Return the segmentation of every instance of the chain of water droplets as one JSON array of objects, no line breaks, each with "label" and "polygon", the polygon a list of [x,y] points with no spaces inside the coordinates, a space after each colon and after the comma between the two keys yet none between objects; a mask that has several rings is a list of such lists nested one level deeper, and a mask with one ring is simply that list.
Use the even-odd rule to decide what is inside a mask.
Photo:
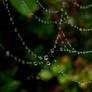
[{"label": "chain of water droplets", "polygon": [[[80,31],[87,31],[87,32],[92,31],[92,28],[88,28],[89,29],[81,28],[81,27],[79,27],[77,25],[74,25],[74,24],[66,20],[69,20],[71,17],[67,14],[67,12],[62,8],[59,10],[64,13],[65,16],[66,15],[66,18],[63,19],[65,24],[66,23],[75,28],[76,29]],[[40,22],[45,24],[57,24],[57,21],[49,21],[49,20],[44,20],[39,17],[38,16],[34,15],[34,13],[31,12],[32,15],[34,15],[35,19],[37,19]],[[58,12],[49,11],[48,9],[42,7],[41,3],[39,1],[37,1],[41,8],[50,13],[53,12],[53,13],[58,13]],[[22,3],[24,3],[24,1],[22,0]],[[64,15],[61,15],[61,17]],[[61,24],[63,21],[61,21]],[[62,20],[62,19],[61,19]]]},{"label": "chain of water droplets", "polygon": [[67,13],[67,12],[63,10],[66,17],[67,18],[63,18],[63,21],[61,18],[61,24],[62,22],[66,23],[76,29],[82,32],[88,32],[92,31],[92,28],[88,28],[88,29],[80,27],[79,27],[71,22],[71,18]]},{"label": "chain of water droplets", "polygon": [[[35,1],[39,4],[42,9],[49,13],[59,13],[60,12],[62,8],[59,10],[49,10],[43,6],[39,0]],[[92,7],[92,4],[86,5],[87,6],[80,5],[75,1],[74,0],[70,0],[70,2],[71,2],[75,5],[81,9],[87,9]]]},{"label": "chain of water droplets", "polygon": [[[21,58],[19,58],[16,56],[15,56],[11,53],[9,52],[11,51],[6,51],[6,56],[8,56],[12,58],[15,58],[13,59],[19,62],[22,62],[22,64],[31,64],[35,65],[35,66],[39,64],[39,65],[42,64],[43,64],[43,62],[39,62],[38,64],[35,62],[31,63],[33,62],[27,62],[29,61],[26,62],[25,60],[21,60]],[[1,44],[0,46],[4,51],[5,49]],[[62,71],[60,72],[64,74],[65,77],[66,73],[65,75]],[[50,62],[48,62],[48,65],[50,65]],[[86,83],[92,83],[90,81]],[[77,81],[76,81],[74,82],[81,83]],[[12,20],[11,17],[10,20]],[[62,51],[61,48],[60,51]],[[8,12],[9,14],[9,9]],[[67,48],[66,45],[65,47]],[[66,51],[69,49],[65,50]],[[64,34],[64,33],[63,32],[63,34]],[[70,44],[70,46],[71,46],[71,45]]]},{"label": "chain of water droplets", "polygon": [[[68,41],[69,46],[73,49],[72,50],[67,49],[69,48],[63,49],[61,46],[60,51],[63,51],[71,53],[84,54],[91,53],[92,51],[88,51],[82,52],[74,50],[74,48],[72,48],[72,47]],[[15,27],[15,32],[17,32],[17,34],[20,39],[23,43],[23,44],[28,51],[29,53],[31,51],[25,43],[19,33],[18,33],[16,28]],[[8,8],[8,4],[6,4],[6,7],[8,10],[9,15],[11,15],[9,9]],[[10,18],[10,20],[12,23],[13,25],[14,23],[14,22],[12,18]],[[35,54],[34,55],[32,51],[32,55],[36,57],[38,56]],[[38,57],[41,59],[42,59],[40,56]],[[54,45],[54,47],[55,47],[55,46]],[[66,47],[66,46],[65,45],[65,47]],[[46,58],[47,58],[47,57],[46,56]]]},{"label": "chain of water droplets", "polygon": [[[58,70],[57,74],[67,77],[67,79],[73,82],[80,84],[85,84],[83,83],[87,84],[91,84],[92,82],[92,80],[85,81],[81,80],[83,81],[79,81],[76,79],[74,79],[70,76],[69,78],[68,74],[64,73],[63,68],[62,69],[63,65],[57,65],[55,66],[60,69]],[[39,75],[38,74],[36,78],[37,80],[41,79]],[[54,59],[53,63],[55,63],[53,64],[57,63],[57,60]],[[27,80],[30,80],[31,79],[29,75],[27,78]],[[51,64],[48,65],[51,66]],[[41,71],[42,71],[42,70],[41,69]]]},{"label": "chain of water droplets", "polygon": [[[29,65],[30,64],[35,66],[42,65],[44,63],[42,61],[38,62],[33,62],[22,60],[23,59],[16,57],[18,56],[14,56],[11,52],[10,54],[10,51],[6,51],[5,55],[8,57],[10,57],[14,59],[14,60],[19,62],[20,63],[21,62],[23,64],[28,64]],[[91,83],[92,83],[92,81],[82,82],[76,81],[78,80],[73,80],[73,79],[68,77],[68,79],[70,79],[74,82],[79,83],[77,84],[84,83],[88,83],[86,84]],[[65,74],[61,69],[58,71],[58,74],[63,74],[63,76],[67,76],[66,72]],[[0,48],[2,48],[5,52],[5,49],[0,43]],[[47,64],[49,66],[52,64],[48,61]],[[55,59],[54,62],[57,62]],[[58,64],[57,67],[59,67]]]},{"label": "chain of water droplets", "polygon": [[[42,56],[38,56],[31,51],[25,43],[22,38],[18,32],[17,28],[15,28],[15,32],[16,32],[19,38],[22,42],[23,46],[25,46],[25,48],[30,54],[30,51],[32,55],[36,58],[38,57],[40,60],[43,60],[43,57]],[[64,50],[61,46],[60,51],[63,51],[71,53],[84,54],[91,53],[92,51],[81,52],[79,51],[74,50],[74,48],[72,48],[72,47],[68,40],[66,38],[68,45],[73,49],[71,50],[67,49],[69,48],[64,48]],[[51,49],[51,53],[54,53],[54,48],[56,48],[57,40],[56,38],[55,44],[53,49]],[[11,15],[10,10],[9,12],[8,4],[6,4],[6,8],[8,9],[9,16],[11,16]],[[44,61],[45,59],[47,62],[48,58],[48,55],[45,55],[44,57]],[[12,17],[10,17],[10,20],[14,26],[14,22],[12,18]],[[61,29],[60,28],[60,30],[61,30]],[[63,32],[63,34],[64,34],[64,33]],[[65,45],[65,47],[66,47],[66,46]]]},{"label": "chain of water droplets", "polygon": [[[11,52],[10,54],[10,51],[6,51],[5,55],[8,57],[10,57],[14,59],[14,60],[19,62],[20,63],[21,62],[22,64],[26,64],[30,65],[28,64],[36,66],[41,65],[44,63],[42,61],[38,62],[33,62],[22,60],[23,59],[16,57],[18,56],[14,56]],[[73,80],[73,79],[68,77],[68,79],[70,79],[74,82],[79,83],[77,84],[84,83],[88,84],[92,83],[92,81],[82,82],[77,81],[79,80]],[[65,73],[60,69],[58,72],[58,74],[64,74],[62,75],[67,77],[67,74]],[[49,61],[47,62],[46,63],[50,68],[51,63]],[[5,52],[5,49],[0,43],[0,48],[2,48]],[[54,62],[57,62],[55,59]],[[57,67],[59,67],[58,64]]]},{"label": "chain of water droplets", "polygon": [[61,11],[59,10],[54,11],[56,10],[49,10],[42,5],[39,1],[40,0],[36,0],[37,4],[39,4],[40,7],[44,10],[46,11],[44,12],[51,13],[53,14],[54,13],[59,13]]},{"label": "chain of water droplets", "polygon": [[[16,56],[8,50],[6,50],[4,46],[1,44],[0,43],[0,48],[4,51],[5,51],[6,58],[7,57],[13,58],[16,62],[17,60],[19,64],[20,63],[30,65],[34,65],[35,66],[43,64],[43,62],[41,61],[37,62],[35,61],[33,62],[22,59],[17,56]],[[48,62],[47,63],[48,65]]]},{"label": "chain of water droplets", "polygon": [[[63,51],[71,53],[80,54],[85,54],[92,53],[92,50],[88,51],[78,51],[74,50],[75,49],[71,46],[71,47],[73,50],[69,50],[67,47],[67,49],[63,49],[61,46],[60,51]],[[46,24],[48,21],[43,20],[38,18],[38,22],[40,22],[44,24]],[[89,31],[89,29],[87,30],[80,28],[79,28],[76,26],[74,26],[74,28],[79,29],[81,31]],[[61,18],[60,23],[61,26],[61,23],[63,20]],[[61,27],[59,28],[61,31]],[[57,24],[57,22],[54,23]],[[70,45],[69,41],[68,42]],[[69,25],[69,22],[68,23]],[[73,25],[72,24],[72,26],[73,26]]]},{"label": "chain of water droplets", "polygon": [[[61,25],[62,23],[66,23],[76,29],[82,32],[91,32],[92,30],[92,28],[87,28],[89,29],[78,27],[78,26],[73,24],[73,22],[72,24],[70,19],[71,19],[70,15],[69,17],[66,11],[64,14],[66,15],[66,18],[61,19],[60,23],[61,21]],[[34,17],[40,22],[44,24],[57,24],[57,21],[50,21],[44,20],[40,18],[37,16]],[[61,17],[63,16],[62,14]]]},{"label": "chain of water droplets", "polygon": [[[15,58],[13,59],[19,62],[22,62],[22,64],[31,64],[35,65],[42,64],[44,63],[42,62],[40,62],[37,64],[37,62],[32,62],[24,60],[23,60],[20,58],[19,58],[11,53],[9,50],[6,50],[6,56],[8,56],[12,58]],[[38,56],[31,51],[25,43],[22,38],[18,32],[17,28],[16,27],[14,28],[15,34],[16,32],[19,38],[22,42],[23,46],[25,46],[25,48],[30,54],[30,51],[32,55],[36,58],[37,56],[41,61],[43,58],[40,56]],[[14,24],[14,22],[12,17],[11,16],[10,9],[9,11],[7,0],[5,0],[5,4],[8,14],[10,18],[10,20],[12,23],[13,26]],[[54,53],[54,50],[53,52],[54,48],[56,48],[57,41],[56,39],[55,44],[53,49],[51,49],[51,53]],[[49,63],[51,62],[47,61],[48,59],[48,58],[45,54],[44,59],[45,61],[46,59],[47,63],[49,65],[51,64]],[[0,43],[0,47],[4,50],[5,50],[4,45],[3,47]],[[69,45],[70,45],[70,44],[69,43]]]},{"label": "chain of water droplets", "polygon": [[[15,32],[22,43],[22,44],[28,52],[29,53],[31,53],[33,57],[34,56],[36,58],[40,58],[38,59],[42,60],[44,59],[40,56],[36,56],[38,55],[36,54],[30,49],[29,48],[26,44],[25,42],[18,31],[17,27],[14,27],[14,33]],[[7,0],[5,0],[5,4],[8,14],[10,18],[10,22],[11,22],[13,26],[15,26],[15,24],[13,18],[11,17],[11,13],[9,9]],[[44,57],[44,58],[48,56],[47,55],[45,56]]]},{"label": "chain of water droplets", "polygon": [[87,9],[92,7],[92,4],[86,5],[81,5],[77,3],[77,2],[72,0],[72,1],[74,4],[75,5],[81,9]]},{"label": "chain of water droplets", "polygon": [[[43,57],[41,56],[36,55],[34,52],[32,52],[32,50],[28,48],[28,47],[22,37],[21,37],[20,33],[18,31],[17,27],[14,28],[14,32],[17,33],[17,34],[21,42],[22,42],[22,44],[28,52],[28,53],[31,53],[33,57],[34,56],[35,58],[39,58],[40,60],[43,60],[44,59],[44,60],[48,60],[48,54],[43,56]],[[15,24],[13,18],[11,17],[11,14],[8,6],[7,0],[6,0],[6,4],[5,4],[8,14],[9,15],[10,19],[11,22],[14,27],[14,25]],[[55,43],[52,49],[51,48],[49,53],[54,53],[54,49],[56,48],[56,45],[58,44],[58,40],[57,40],[58,39],[58,35],[55,41]],[[67,42],[69,44],[70,47],[72,46],[69,44],[69,42]],[[66,39],[67,40],[67,39]],[[44,58],[43,58],[44,57]]]},{"label": "chain of water droplets", "polygon": [[[92,50],[86,51],[76,51],[71,45],[67,39],[67,42],[70,46],[72,49],[72,50],[67,49],[69,48],[62,48],[61,46],[60,51],[62,51],[76,54],[85,54],[92,53]],[[83,31],[92,31],[92,27],[91,29],[84,29],[77,27],[79,26],[74,25],[69,22],[65,22],[67,23],[78,30]],[[51,22],[49,22],[45,20],[39,19],[41,18],[36,17],[37,20],[39,20],[37,21],[42,23],[45,24],[53,23],[57,24],[57,21],[53,22],[49,21]],[[65,13],[66,17],[69,19],[70,18],[67,13],[66,11]],[[60,22],[60,26],[61,24],[61,23],[63,20],[61,17]],[[61,11],[64,11],[62,7]],[[58,28],[61,30],[61,27]],[[65,17],[64,20],[66,20]],[[61,16],[62,18],[62,15]],[[64,34],[64,33],[63,32],[63,34]],[[66,46],[65,45],[65,47],[66,47]]]},{"label": "chain of water droplets", "polygon": [[[68,24],[76,29],[80,31],[88,31],[86,32],[92,31],[92,28],[87,28],[89,29],[79,27],[76,25],[66,20],[69,20],[71,18],[63,8],[62,8],[59,10],[62,11],[66,16],[66,18],[64,18],[64,22]],[[45,24],[55,23],[56,25],[57,21],[47,21],[42,19],[37,16],[36,15],[36,19],[40,22],[44,23]],[[51,11],[46,8],[37,0],[37,2],[43,10],[44,10],[49,13],[58,13],[59,11],[54,11],[56,12],[52,11]],[[62,20],[61,22],[63,22]],[[61,16],[62,16],[62,15],[61,14]]]}]

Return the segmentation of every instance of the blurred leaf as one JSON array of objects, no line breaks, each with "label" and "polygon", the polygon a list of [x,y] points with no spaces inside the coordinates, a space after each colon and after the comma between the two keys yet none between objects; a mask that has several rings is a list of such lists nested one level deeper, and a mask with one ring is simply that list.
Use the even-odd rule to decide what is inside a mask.
[{"label": "blurred leaf", "polygon": [[18,67],[13,67],[9,72],[9,76],[14,76],[16,73],[18,69]]},{"label": "blurred leaf", "polygon": [[87,88],[88,84],[85,82],[79,84],[80,88],[84,89]]},{"label": "blurred leaf", "polygon": [[18,69],[18,67],[13,67],[10,71],[6,72],[3,72],[0,76],[0,82],[3,83],[8,83],[12,80],[11,76],[12,78],[16,73]]},{"label": "blurred leaf", "polygon": [[5,85],[0,87],[0,92],[13,92],[19,87],[21,83],[18,81],[11,81],[11,82]]},{"label": "blurred leaf", "polygon": [[51,67],[51,70],[54,75],[57,75],[59,70],[60,70],[60,67],[57,67],[57,64],[53,64]]},{"label": "blurred leaf", "polygon": [[17,11],[22,14],[26,16],[29,16],[31,14],[33,14],[31,13],[35,10],[36,0],[10,0],[10,2]]},{"label": "blurred leaf", "polygon": [[53,77],[52,76],[51,72],[47,70],[44,70],[39,73],[41,74],[39,74],[42,80],[49,80]]},{"label": "blurred leaf", "polygon": [[69,81],[68,76],[69,78],[68,74],[67,76],[60,75],[59,77],[58,75],[58,81],[60,84],[67,83]]},{"label": "blurred leaf", "polygon": [[90,71],[89,69],[88,76],[89,80],[92,80],[92,68]]}]

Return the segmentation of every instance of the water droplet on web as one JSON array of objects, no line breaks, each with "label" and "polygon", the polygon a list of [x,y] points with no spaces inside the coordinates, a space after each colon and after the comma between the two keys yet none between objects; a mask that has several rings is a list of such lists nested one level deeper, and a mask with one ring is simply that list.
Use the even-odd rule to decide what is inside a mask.
[{"label": "water droplet on web", "polygon": [[41,60],[44,59],[40,56],[37,57]]},{"label": "water droplet on web", "polygon": [[22,64],[25,64],[25,61],[23,59]]},{"label": "water droplet on web", "polygon": [[56,63],[56,60],[53,61]]},{"label": "water droplet on web", "polygon": [[8,52],[7,50],[5,54],[7,55],[5,56],[7,56],[11,55],[10,54],[9,50]]},{"label": "water droplet on web", "polygon": [[54,48],[56,48],[56,45],[54,45]]},{"label": "water droplet on web", "polygon": [[26,64],[31,65],[32,65],[32,62],[28,61],[27,60]]},{"label": "water droplet on web", "polygon": [[48,55],[45,55],[44,57],[44,61],[45,59],[47,62],[48,58]]},{"label": "water droplet on web", "polygon": [[37,62],[33,62],[34,66],[37,66],[39,64]]},{"label": "water droplet on web", "polygon": [[42,60],[41,62],[40,60],[39,65],[43,64]]},{"label": "water droplet on web", "polygon": [[46,62],[49,67],[50,65],[52,64],[48,61]]},{"label": "water droplet on web", "polygon": [[61,49],[60,47],[60,51],[63,51],[62,47]]},{"label": "water droplet on web", "polygon": [[51,53],[54,53],[54,51],[55,50],[51,49]]},{"label": "water droplet on web", "polygon": [[55,44],[58,44],[58,41],[56,39]]}]

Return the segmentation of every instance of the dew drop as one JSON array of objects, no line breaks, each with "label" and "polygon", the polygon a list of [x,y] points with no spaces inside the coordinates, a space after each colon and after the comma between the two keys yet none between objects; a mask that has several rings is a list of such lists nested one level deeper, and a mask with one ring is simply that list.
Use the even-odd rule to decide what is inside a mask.
[{"label": "dew drop", "polygon": [[45,59],[47,62],[48,58],[48,55],[45,55],[44,57],[44,61]]},{"label": "dew drop", "polygon": [[7,55],[5,56],[7,56],[11,55],[10,54],[9,50],[8,52],[7,50],[5,54]]},{"label": "dew drop", "polygon": [[63,51],[62,47],[61,49],[60,47],[60,51]]},{"label": "dew drop", "polygon": [[54,51],[55,50],[51,49],[51,53],[54,53]]},{"label": "dew drop", "polygon": [[48,61],[46,62],[49,67],[50,65],[52,64]]},{"label": "dew drop", "polygon": [[37,66],[39,64],[37,62],[33,62],[34,66]]},{"label": "dew drop", "polygon": [[25,64],[25,61],[23,59],[22,64]]},{"label": "dew drop", "polygon": [[37,57],[41,60],[44,59],[40,56]]}]

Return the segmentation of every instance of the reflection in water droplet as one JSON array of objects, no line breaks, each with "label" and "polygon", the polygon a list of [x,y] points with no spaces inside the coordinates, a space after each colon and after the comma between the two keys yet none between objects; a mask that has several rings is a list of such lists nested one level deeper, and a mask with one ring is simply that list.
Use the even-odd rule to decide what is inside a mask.
[{"label": "reflection in water droplet", "polygon": [[36,62],[37,61],[33,62],[34,66],[37,66],[39,64]]},{"label": "reflection in water droplet", "polygon": [[49,67],[50,65],[52,64],[48,61],[46,62]]},{"label": "reflection in water droplet", "polygon": [[8,52],[7,50],[5,54],[7,55],[5,56],[7,56],[11,55],[10,54],[9,50]]},{"label": "reflection in water droplet", "polygon": [[42,60],[44,59],[40,56],[37,57],[41,60]]},{"label": "reflection in water droplet", "polygon": [[25,61],[23,59],[22,64],[25,64]]},{"label": "reflection in water droplet", "polygon": [[47,62],[48,58],[48,55],[45,55],[44,57],[44,61],[45,59]]}]

